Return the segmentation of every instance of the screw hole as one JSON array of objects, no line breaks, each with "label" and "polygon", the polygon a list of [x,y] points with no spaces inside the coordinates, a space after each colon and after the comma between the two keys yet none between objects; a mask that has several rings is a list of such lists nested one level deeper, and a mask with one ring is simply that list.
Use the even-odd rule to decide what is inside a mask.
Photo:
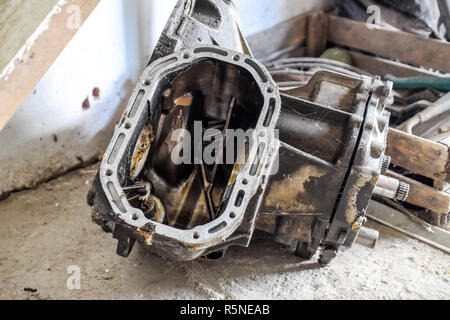
[{"label": "screw hole", "polygon": [[247,185],[248,184],[248,180],[246,179],[245,179],[242,181],[243,185]]},{"label": "screw hole", "polygon": [[132,216],[132,219],[135,221],[139,219],[139,218],[138,214],[134,213]]},{"label": "screw hole", "polygon": [[149,81],[151,80],[148,79],[144,80],[143,85],[145,86],[149,86],[151,82]]},{"label": "screw hole", "polygon": [[236,214],[233,212],[232,211],[229,215],[230,218],[232,219],[236,218]]},{"label": "screw hole", "polygon": [[236,55],[233,57],[234,61],[239,61],[240,60],[240,56],[238,55]]},{"label": "screw hole", "polygon": [[110,177],[111,176],[113,175],[113,171],[109,169],[106,171],[106,175]]},{"label": "screw hole", "polygon": [[195,232],[193,235],[194,240],[195,239],[199,239],[200,237],[199,233]]},{"label": "screw hole", "polygon": [[125,129],[127,129],[127,130],[131,128],[133,126],[129,123],[126,123],[125,125]]},{"label": "screw hole", "polygon": [[273,93],[274,91],[275,90],[271,87],[270,86],[267,90],[268,93]]},{"label": "screw hole", "polygon": [[185,53],[183,56],[184,59],[189,59],[190,57],[189,53]]}]

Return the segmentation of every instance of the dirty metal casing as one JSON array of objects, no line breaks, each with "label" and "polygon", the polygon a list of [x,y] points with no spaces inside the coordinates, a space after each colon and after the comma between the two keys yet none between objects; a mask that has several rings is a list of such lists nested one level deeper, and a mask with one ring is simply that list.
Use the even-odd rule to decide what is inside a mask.
[{"label": "dirty metal casing", "polygon": [[[124,255],[128,254],[135,239],[153,247],[161,254],[177,260],[192,260],[210,251],[215,251],[226,242],[232,244],[231,239],[248,244],[251,238],[267,180],[278,151],[279,141],[272,135],[278,119],[281,101],[275,84],[263,66],[249,56],[212,46],[202,46],[176,53],[155,61],[145,70],[106,152],[97,178],[90,196],[89,202],[93,207],[94,219],[102,224],[105,229],[111,231],[120,242],[118,253]],[[174,79],[180,72],[205,61],[217,61],[237,66],[246,71],[254,79],[262,98],[261,110],[253,134],[254,144],[250,151],[247,163],[234,170],[220,205],[220,216],[209,223],[185,230],[164,224],[145,217],[143,212],[129,203],[125,195],[124,188],[131,182],[129,165],[137,143],[141,143],[141,134],[150,121],[156,129],[161,110],[160,98],[170,79]]]},{"label": "dirty metal casing", "polygon": [[251,55],[250,50],[241,30],[240,19],[234,4],[231,0],[213,1],[215,0],[179,0],[176,5],[170,17],[151,57],[149,64],[160,58],[164,57],[175,52],[201,45],[215,45],[227,49]]},{"label": "dirty metal casing", "polygon": [[335,256],[340,246],[351,247],[355,240],[359,230],[365,221],[365,212],[381,172],[386,144],[389,117],[390,113],[384,110],[392,89],[392,85],[379,80],[363,76],[353,76],[327,71],[316,71],[305,86],[285,91],[282,95],[282,109],[277,127],[281,143],[279,159],[280,169],[277,175],[271,177],[260,219],[266,222],[261,224],[264,228],[275,225],[274,233],[277,241],[285,245],[296,245],[296,254],[305,259],[311,259],[320,244],[323,248],[320,261],[325,264]]},{"label": "dirty metal casing", "polygon": [[[88,195],[88,202],[92,209],[93,220],[118,240],[117,254],[127,257],[136,240],[160,255],[176,260],[191,260],[201,256],[223,251],[231,245],[249,246],[255,228],[273,235],[275,241],[283,245],[296,247],[296,255],[309,260],[322,247],[320,262],[326,264],[334,258],[341,246],[350,247],[365,221],[365,211],[381,172],[386,144],[389,115],[384,109],[391,93],[392,84],[351,72],[315,71],[305,85],[280,92],[266,68],[253,58],[240,29],[237,14],[231,1],[181,0],[177,5],[131,98],[128,107],[105,155],[99,172]],[[256,118],[254,126],[247,124],[245,128],[255,128],[255,140],[264,142],[263,150],[253,149],[244,167],[235,165],[221,195],[217,216],[200,223],[193,223],[195,214],[205,207],[206,200],[195,200],[194,213],[184,212],[186,224],[178,225],[178,220],[170,221],[170,212],[176,205],[165,191],[173,192],[174,187],[169,186],[187,178],[175,168],[166,168],[164,157],[158,160],[162,144],[157,139],[163,122],[159,121],[164,108],[161,98],[165,96],[168,85],[181,78],[185,84],[209,77],[213,68],[208,63],[216,64],[220,70],[236,69],[225,83],[238,98],[238,104],[250,106]],[[136,206],[129,203],[125,190],[140,177],[150,180],[155,186],[155,194],[160,198],[164,213],[149,218]],[[248,93],[237,89],[246,86],[237,75],[247,74]],[[197,91],[209,85],[207,81],[194,83]],[[183,114],[183,125],[188,125],[190,116],[175,108]],[[158,183],[162,172],[169,172],[164,183]],[[143,149],[135,160],[139,140]],[[244,96],[251,96],[255,103],[244,102]],[[184,77],[182,73],[193,72],[190,77]],[[256,161],[258,170],[251,170]],[[212,89],[205,89],[209,95]],[[188,199],[193,193],[186,193]]]}]

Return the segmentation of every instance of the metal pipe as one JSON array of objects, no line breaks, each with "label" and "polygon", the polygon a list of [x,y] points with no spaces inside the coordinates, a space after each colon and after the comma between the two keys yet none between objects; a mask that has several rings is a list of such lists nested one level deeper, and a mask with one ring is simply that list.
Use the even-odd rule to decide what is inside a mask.
[{"label": "metal pipe", "polygon": [[450,111],[450,92],[449,92],[424,110],[408,120],[401,126],[404,132],[411,134],[413,134],[413,129],[418,125],[426,122],[436,117],[445,113],[446,112]]},{"label": "metal pipe", "polygon": [[374,190],[374,194],[385,197],[390,199],[394,199],[402,201],[406,200],[408,196],[410,186],[409,185],[394,178],[383,175],[380,176]]},{"label": "metal pipe", "polygon": [[374,248],[378,240],[379,236],[379,232],[376,230],[370,228],[364,227],[360,227],[358,235],[356,239],[356,243],[372,249]]}]

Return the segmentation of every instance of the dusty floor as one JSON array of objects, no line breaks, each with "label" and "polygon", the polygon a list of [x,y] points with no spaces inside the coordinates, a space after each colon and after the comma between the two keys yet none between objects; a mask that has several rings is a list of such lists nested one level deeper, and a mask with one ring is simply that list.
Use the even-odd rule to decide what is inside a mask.
[{"label": "dusty floor", "polygon": [[[272,242],[260,237],[254,241],[250,248],[232,248],[224,259],[218,262],[200,261],[185,263],[168,262],[136,246],[128,260],[115,255],[116,241],[91,222],[89,209],[84,200],[97,168],[93,166],[50,182],[35,189],[14,194],[0,204],[0,299],[165,299],[202,299],[206,298],[223,299],[430,299],[448,299],[450,295],[450,256],[438,250],[375,223],[370,224],[381,232],[381,238],[375,250],[355,245],[351,250],[341,253],[328,268],[319,268],[315,263],[301,264],[296,257],[285,251],[278,249]],[[70,290],[66,288],[67,268],[72,265],[80,266],[81,272],[81,290]],[[23,289],[37,289],[34,293]]]}]

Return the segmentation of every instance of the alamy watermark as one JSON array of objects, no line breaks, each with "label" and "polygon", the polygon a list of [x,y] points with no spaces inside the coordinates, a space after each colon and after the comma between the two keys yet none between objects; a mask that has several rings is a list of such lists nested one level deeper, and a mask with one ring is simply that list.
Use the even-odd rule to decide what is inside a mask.
[{"label": "alamy watermark", "polygon": [[75,265],[72,265],[67,268],[67,274],[69,275],[66,281],[66,285],[67,289],[72,290],[80,290],[81,288],[81,271],[80,267]]},{"label": "alamy watermark", "polygon": [[66,12],[69,16],[67,20],[67,28],[70,30],[76,30],[81,28],[81,10],[79,6],[77,5],[71,5],[67,8]]},{"label": "alamy watermark", "polygon": [[[278,139],[279,135],[278,130],[274,129],[249,129],[245,131],[242,129],[228,129],[224,132],[215,128],[204,129],[201,121],[194,121],[193,130],[179,129],[172,131],[170,138],[172,145],[170,156],[171,160],[175,165],[190,164],[197,164],[216,165],[227,164],[232,165],[237,164],[242,165],[246,164],[250,156],[255,156],[249,161],[254,162],[262,160],[264,150],[268,150],[270,145],[274,139]],[[278,165],[278,157],[276,157],[276,163],[273,169],[277,171]]]},{"label": "alamy watermark", "polygon": [[381,14],[381,9],[379,6],[375,5],[369,5],[367,9],[367,14],[369,15],[368,19],[366,23],[368,28],[372,30],[376,28],[376,26],[380,26],[382,25]]}]

